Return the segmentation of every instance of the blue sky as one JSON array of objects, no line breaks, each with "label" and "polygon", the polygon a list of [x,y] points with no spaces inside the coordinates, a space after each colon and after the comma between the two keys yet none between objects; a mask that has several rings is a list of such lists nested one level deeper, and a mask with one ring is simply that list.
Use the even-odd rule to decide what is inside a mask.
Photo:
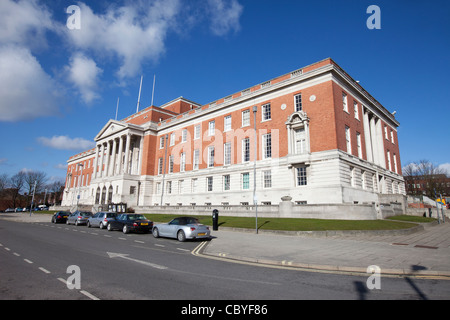
[{"label": "blue sky", "polygon": [[[92,146],[94,138],[110,118],[115,118],[117,98],[120,98],[118,119],[122,119],[135,112],[141,73],[144,77],[141,109],[151,104],[153,78],[156,74],[155,105],[161,105],[180,96],[204,104],[328,57],[333,59],[391,112],[397,111],[396,116],[400,123],[399,136],[402,166],[425,158],[450,170],[449,126],[450,92],[448,76],[450,72],[450,1],[397,0],[393,1],[337,0],[302,1],[298,0],[163,0],[138,1],[0,0],[0,9],[0,173],[14,174],[21,170],[38,170],[46,172],[51,180],[65,178],[67,158]],[[72,4],[80,8],[81,30],[70,30],[65,23],[70,16],[65,10]],[[381,9],[381,29],[367,29],[366,21],[372,15],[365,12],[373,3]]]}]

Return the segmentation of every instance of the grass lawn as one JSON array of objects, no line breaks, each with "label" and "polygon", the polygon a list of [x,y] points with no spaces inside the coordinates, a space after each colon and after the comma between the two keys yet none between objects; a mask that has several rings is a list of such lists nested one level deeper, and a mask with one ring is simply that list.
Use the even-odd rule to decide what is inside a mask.
[{"label": "grass lawn", "polygon": [[[297,231],[315,231],[338,230],[386,230],[405,229],[415,227],[416,223],[390,220],[334,220],[312,219],[288,218],[260,218],[258,220],[258,228],[261,230],[274,230]],[[248,228],[255,229],[255,217],[237,217],[219,216],[219,228],[222,227]],[[150,214],[144,214],[149,219],[156,222],[168,222],[173,219],[176,215]],[[212,216],[196,216],[202,224],[212,225]]]}]

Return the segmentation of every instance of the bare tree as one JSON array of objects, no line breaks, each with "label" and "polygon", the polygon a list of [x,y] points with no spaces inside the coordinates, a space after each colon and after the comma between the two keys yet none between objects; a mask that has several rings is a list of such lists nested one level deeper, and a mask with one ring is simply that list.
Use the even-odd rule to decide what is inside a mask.
[{"label": "bare tree", "polygon": [[23,189],[25,182],[25,178],[26,174],[22,171],[21,171],[11,177],[9,181],[11,200],[12,198],[13,207],[15,208],[16,207],[16,203],[19,196]]},{"label": "bare tree", "polygon": [[409,189],[410,193],[415,193],[424,194],[431,198],[435,198],[435,192],[439,197],[439,193],[444,193],[443,189],[445,186],[446,171],[442,168],[437,167],[433,163],[428,160],[421,160],[417,162],[411,162],[406,166],[402,168],[403,175],[407,181],[412,182],[415,186],[420,185],[421,187],[410,190]]}]

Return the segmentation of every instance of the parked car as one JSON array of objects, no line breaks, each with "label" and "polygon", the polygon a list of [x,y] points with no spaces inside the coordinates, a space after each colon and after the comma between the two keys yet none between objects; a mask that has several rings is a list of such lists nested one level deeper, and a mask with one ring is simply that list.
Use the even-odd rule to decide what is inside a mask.
[{"label": "parked car", "polygon": [[98,227],[101,229],[106,228],[108,224],[108,222],[117,217],[117,213],[113,212],[99,212],[88,218],[87,225],[89,227]]},{"label": "parked car", "polygon": [[57,223],[64,223],[66,222],[68,217],[70,214],[70,212],[64,211],[59,211],[54,214],[51,219],[51,222],[56,224]]},{"label": "parked car", "polygon": [[175,238],[182,242],[188,239],[210,239],[210,230],[208,226],[201,224],[197,218],[189,217],[178,217],[168,222],[170,223],[157,224],[153,227],[152,231],[154,238],[162,237],[166,237]]},{"label": "parked car", "polygon": [[112,219],[108,222],[107,229],[108,231],[117,230],[122,230],[124,234],[131,232],[139,231],[142,232],[147,233],[151,231],[154,223],[141,214],[119,214],[116,218]]},{"label": "parked car", "polygon": [[13,208],[7,208],[5,211],[5,213],[11,212],[15,212],[15,209]]},{"label": "parked car", "polygon": [[74,224],[77,226],[79,225],[86,224],[88,219],[92,216],[92,213],[91,212],[79,211],[75,211],[75,212],[69,215],[66,221],[66,224]]}]

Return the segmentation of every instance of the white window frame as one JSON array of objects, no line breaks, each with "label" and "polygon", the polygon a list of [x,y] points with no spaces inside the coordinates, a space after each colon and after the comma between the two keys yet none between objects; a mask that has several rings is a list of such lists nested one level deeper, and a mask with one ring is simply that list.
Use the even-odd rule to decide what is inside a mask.
[{"label": "white window frame", "polygon": [[354,103],[354,115],[355,119],[359,120],[359,111],[358,104],[355,100]]},{"label": "white window frame", "polygon": [[224,117],[224,132],[231,131],[232,127],[232,119],[231,115],[228,115]]},{"label": "white window frame", "polygon": [[347,95],[344,91],[342,94],[343,110],[348,113],[348,102]]},{"label": "white window frame", "polygon": [[227,175],[223,175],[223,191],[230,191],[231,189],[231,177],[228,173]]},{"label": "white window frame", "polygon": [[250,126],[250,111],[248,108],[247,110],[243,110],[242,113],[242,127]]},{"label": "white window frame", "polygon": [[268,159],[272,158],[272,144],[271,133],[266,134],[262,135],[262,159]]},{"label": "white window frame", "polygon": [[183,129],[182,132],[182,139],[181,141],[182,143],[187,142],[187,136],[188,132],[187,129]]},{"label": "white window frame", "polygon": [[361,134],[358,132],[356,132],[356,139],[357,145],[358,157],[362,159],[363,156],[362,155]]},{"label": "white window frame", "polygon": [[184,152],[183,151],[180,155],[180,172],[185,172],[186,164],[186,153]]},{"label": "white window frame", "polygon": [[268,104],[264,104],[261,108],[262,112],[262,122],[268,121],[272,119],[271,116],[271,105],[270,103],[266,103]]},{"label": "white window frame", "polygon": [[214,167],[214,159],[215,153],[214,146],[209,146],[208,149],[208,168],[210,168]]},{"label": "white window frame", "polygon": [[[244,138],[242,141],[242,163],[245,163],[250,161],[250,138]],[[248,160],[245,159],[248,158]]]},{"label": "white window frame", "polygon": [[[242,181],[241,182],[241,186],[242,190],[250,190],[250,173],[248,172],[244,172],[246,173],[242,173],[241,176]],[[248,181],[246,182],[244,178],[246,176],[248,177]],[[245,183],[247,183],[247,187],[245,187]]]},{"label": "white window frame", "polygon": [[272,188],[272,179],[271,170],[266,170],[262,171],[262,185],[263,189],[267,189]]},{"label": "white window frame", "polygon": [[215,134],[215,121],[213,120],[208,123],[208,135],[210,136],[214,136]]},{"label": "white window frame", "polygon": [[170,138],[170,146],[173,146],[175,143],[175,133],[171,133]]},{"label": "white window frame", "polygon": [[201,125],[196,125],[194,128],[194,140],[200,139],[201,131]]},{"label": "white window frame", "polygon": [[296,186],[307,186],[308,177],[307,176],[307,168],[304,166],[300,167],[296,167]]},{"label": "white window frame", "polygon": [[199,149],[195,149],[193,155],[193,170],[198,170],[199,168],[200,152],[200,150]]},{"label": "white window frame", "polygon": [[300,93],[294,96],[294,100],[295,112],[303,111],[302,110],[302,94]]},{"label": "white window frame", "polygon": [[212,176],[208,176],[207,178],[206,176],[206,185],[207,183],[206,188],[207,192],[212,192],[213,190],[213,178]]},{"label": "white window frame", "polygon": [[224,157],[224,166],[231,165],[232,151],[232,147],[231,142],[228,142],[224,143],[224,151],[223,149]]},{"label": "white window frame", "polygon": [[345,127],[345,133],[346,143],[347,153],[352,154],[351,139],[351,134],[350,127],[346,126]]}]

